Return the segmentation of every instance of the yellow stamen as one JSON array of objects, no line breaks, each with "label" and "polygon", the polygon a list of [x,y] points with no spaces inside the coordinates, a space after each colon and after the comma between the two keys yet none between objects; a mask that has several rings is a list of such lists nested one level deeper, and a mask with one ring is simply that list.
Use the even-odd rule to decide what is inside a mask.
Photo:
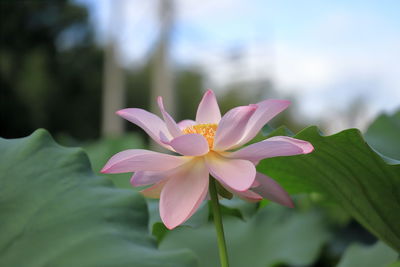
[{"label": "yellow stamen", "polygon": [[191,134],[195,133],[196,134],[200,134],[204,136],[208,143],[210,150],[213,146],[214,138],[218,125],[216,124],[199,124],[197,125],[190,126],[181,131],[185,134]]}]

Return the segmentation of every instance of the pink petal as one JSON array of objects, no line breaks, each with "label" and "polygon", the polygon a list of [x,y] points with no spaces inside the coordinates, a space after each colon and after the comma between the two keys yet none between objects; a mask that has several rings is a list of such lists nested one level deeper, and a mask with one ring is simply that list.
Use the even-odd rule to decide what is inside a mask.
[{"label": "pink petal", "polygon": [[134,187],[147,185],[154,184],[167,177],[168,171],[137,171],[139,172],[135,172],[130,181],[131,183]]},{"label": "pink petal", "polygon": [[253,185],[252,183],[251,188],[259,186],[261,184],[256,180],[254,180]]},{"label": "pink petal", "polygon": [[153,198],[157,199],[160,198],[160,195],[163,188],[166,182],[167,181],[161,181],[156,184],[152,186],[140,191],[140,193],[144,196],[148,198]]},{"label": "pink petal", "polygon": [[130,149],[118,153],[113,156],[106,164],[101,171],[103,173],[122,173],[126,172],[147,171],[163,171],[171,169],[181,165],[187,162],[191,158],[187,157],[174,156],[170,155],[146,150],[138,149]]},{"label": "pink petal", "polygon": [[162,97],[160,95],[157,99],[158,105],[163,116],[166,126],[173,137],[177,137],[183,134],[179,127],[175,121],[165,109],[163,103]]},{"label": "pink petal", "polygon": [[226,153],[225,156],[231,158],[245,159],[253,162],[257,162],[265,158],[268,158],[280,156],[288,156],[302,154],[306,154],[312,152],[314,148],[311,143],[302,140],[284,136],[277,136],[262,141],[257,143],[252,144],[237,151],[230,153]]},{"label": "pink petal", "polygon": [[183,120],[179,122],[178,125],[181,131],[183,131],[185,129],[190,126],[196,125],[196,122],[192,120]]},{"label": "pink petal", "polygon": [[263,197],[256,193],[250,190],[248,190],[241,192],[237,191],[231,192],[237,195],[241,198],[250,202],[257,202],[262,200],[263,198]]},{"label": "pink petal", "polygon": [[188,156],[200,156],[205,154],[209,152],[209,147],[208,143],[204,137],[200,134],[184,134],[184,135],[174,138],[169,144],[173,147],[175,151],[183,155]]},{"label": "pink petal", "polygon": [[[184,168],[183,164],[182,166],[178,166],[178,167],[163,171],[139,171],[135,173],[132,177],[130,181],[132,185],[132,186],[136,187],[139,186],[144,186],[157,183],[167,178],[176,176],[178,172],[180,172],[182,168]],[[186,165],[190,164],[189,162],[185,162]]]},{"label": "pink petal", "polygon": [[175,175],[168,179],[161,193],[160,202],[160,216],[165,225],[168,229],[172,229],[186,221],[197,209],[206,196],[208,191],[209,174],[201,159],[193,164],[187,164],[180,169]]},{"label": "pink petal", "polygon": [[244,134],[242,140],[234,147],[238,147],[246,143],[255,137],[265,124],[270,120],[289,106],[291,102],[287,100],[268,99],[261,102],[257,103],[258,108],[249,121],[246,127],[246,130]]},{"label": "pink petal", "polygon": [[161,142],[166,145],[168,145],[168,147],[172,150],[174,150],[170,147],[169,143],[172,138],[169,138],[162,132],[161,131],[159,136],[160,142]]},{"label": "pink petal", "polygon": [[206,164],[212,176],[218,180],[222,183],[237,191],[245,191],[250,188],[253,183],[255,179],[256,171],[254,164],[249,161],[245,160],[233,159],[228,159],[221,156],[215,153],[210,153],[205,157],[206,161]]},{"label": "pink petal", "polygon": [[[219,183],[230,192],[236,195],[245,200],[252,202],[257,202],[262,200],[263,198],[263,197],[256,193],[250,190],[242,191],[237,191],[225,184],[221,182]],[[257,184],[258,185],[259,185],[258,181]],[[254,184],[253,182],[253,184],[252,187]]]},{"label": "pink petal", "polygon": [[215,135],[214,148],[215,150],[222,151],[228,149],[236,144],[242,137],[246,129],[246,125],[253,114],[256,111],[257,107],[256,105],[250,105],[248,106],[242,106],[232,109],[225,114],[222,118],[219,124]]},{"label": "pink petal", "polygon": [[159,136],[161,132],[171,138],[167,128],[164,122],[157,116],[149,112],[142,109],[134,108],[130,108],[117,111],[117,114],[127,120],[135,124],[141,128],[155,141],[159,144],[169,149],[169,146],[167,146],[161,142]]},{"label": "pink petal", "polygon": [[203,124],[214,123],[218,124],[221,119],[221,115],[220,111],[214,92],[211,90],[207,90],[202,99],[198,107],[197,113],[196,116],[196,120],[197,124]]},{"label": "pink petal", "polygon": [[285,206],[292,208],[294,208],[294,204],[289,195],[276,181],[269,177],[260,173],[257,173],[256,178],[256,179],[260,184],[258,187],[250,189],[253,191],[257,193],[265,198]]}]

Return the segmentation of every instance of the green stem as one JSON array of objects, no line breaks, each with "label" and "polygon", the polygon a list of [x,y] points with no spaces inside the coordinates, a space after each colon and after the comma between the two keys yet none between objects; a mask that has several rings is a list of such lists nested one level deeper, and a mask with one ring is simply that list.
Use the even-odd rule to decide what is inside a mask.
[{"label": "green stem", "polygon": [[218,198],[217,192],[216,185],[214,178],[210,177],[209,182],[209,192],[210,194],[213,213],[214,221],[215,226],[217,235],[219,252],[220,257],[221,267],[229,267],[227,251],[224,233],[221,214]]}]

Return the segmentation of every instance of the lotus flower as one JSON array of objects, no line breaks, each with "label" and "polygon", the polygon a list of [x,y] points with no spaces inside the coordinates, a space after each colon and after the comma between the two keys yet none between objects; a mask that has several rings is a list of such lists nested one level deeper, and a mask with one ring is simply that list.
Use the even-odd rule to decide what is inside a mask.
[{"label": "lotus flower", "polygon": [[288,107],[291,101],[270,99],[258,103],[234,108],[229,111],[221,118],[220,110],[214,93],[209,89],[204,95],[197,109],[196,120],[184,120],[178,123],[171,117],[164,107],[162,98],[158,97],[158,104],[164,120],[153,114],[142,109],[134,108],[129,108],[118,111],[118,115],[142,128],[153,140],[163,147],[180,155],[173,155],[139,149],[131,149],[120,152],[113,156],[102,169],[101,173],[118,173],[135,172],[130,181],[133,186],[153,185],[141,191],[144,196],[154,198],[160,198],[159,208],[161,219],[168,229],[172,229],[186,221],[198,208],[203,201],[207,198],[210,175],[227,190],[243,199],[251,201],[259,201],[264,198],[292,208],[293,202],[285,190],[273,179],[256,171],[256,166],[261,159],[273,157],[312,153],[313,147],[309,142],[284,136],[277,136],[237,149],[252,139],[270,119]]}]

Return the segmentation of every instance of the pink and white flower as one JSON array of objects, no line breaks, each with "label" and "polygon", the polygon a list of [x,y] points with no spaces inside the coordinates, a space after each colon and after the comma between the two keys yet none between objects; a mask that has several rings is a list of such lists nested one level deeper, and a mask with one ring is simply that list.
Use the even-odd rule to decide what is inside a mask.
[{"label": "pink and white flower", "polygon": [[161,199],[159,206],[161,219],[168,229],[172,229],[186,221],[198,208],[203,201],[207,198],[210,175],[216,179],[222,186],[232,193],[244,199],[251,201],[258,201],[264,198],[292,208],[293,202],[285,190],[273,179],[256,171],[256,166],[260,160],[271,157],[296,155],[309,153],[313,151],[313,147],[309,142],[285,136],[276,136],[237,150],[235,150],[254,138],[261,129],[269,120],[288,107],[290,101],[270,99],[254,104],[234,108],[229,111],[221,118],[220,110],[213,91],[208,90],[204,95],[197,109],[196,120],[186,120],[176,123],[164,108],[162,98],[158,97],[158,104],[164,120],[153,114],[142,109],[132,108],[120,110],[117,114],[140,127],[158,144],[181,156],[160,153],[147,150],[137,149],[126,150],[116,154],[107,162],[101,173],[116,173],[135,172],[130,181],[133,186],[153,185],[141,191],[144,196]]}]

